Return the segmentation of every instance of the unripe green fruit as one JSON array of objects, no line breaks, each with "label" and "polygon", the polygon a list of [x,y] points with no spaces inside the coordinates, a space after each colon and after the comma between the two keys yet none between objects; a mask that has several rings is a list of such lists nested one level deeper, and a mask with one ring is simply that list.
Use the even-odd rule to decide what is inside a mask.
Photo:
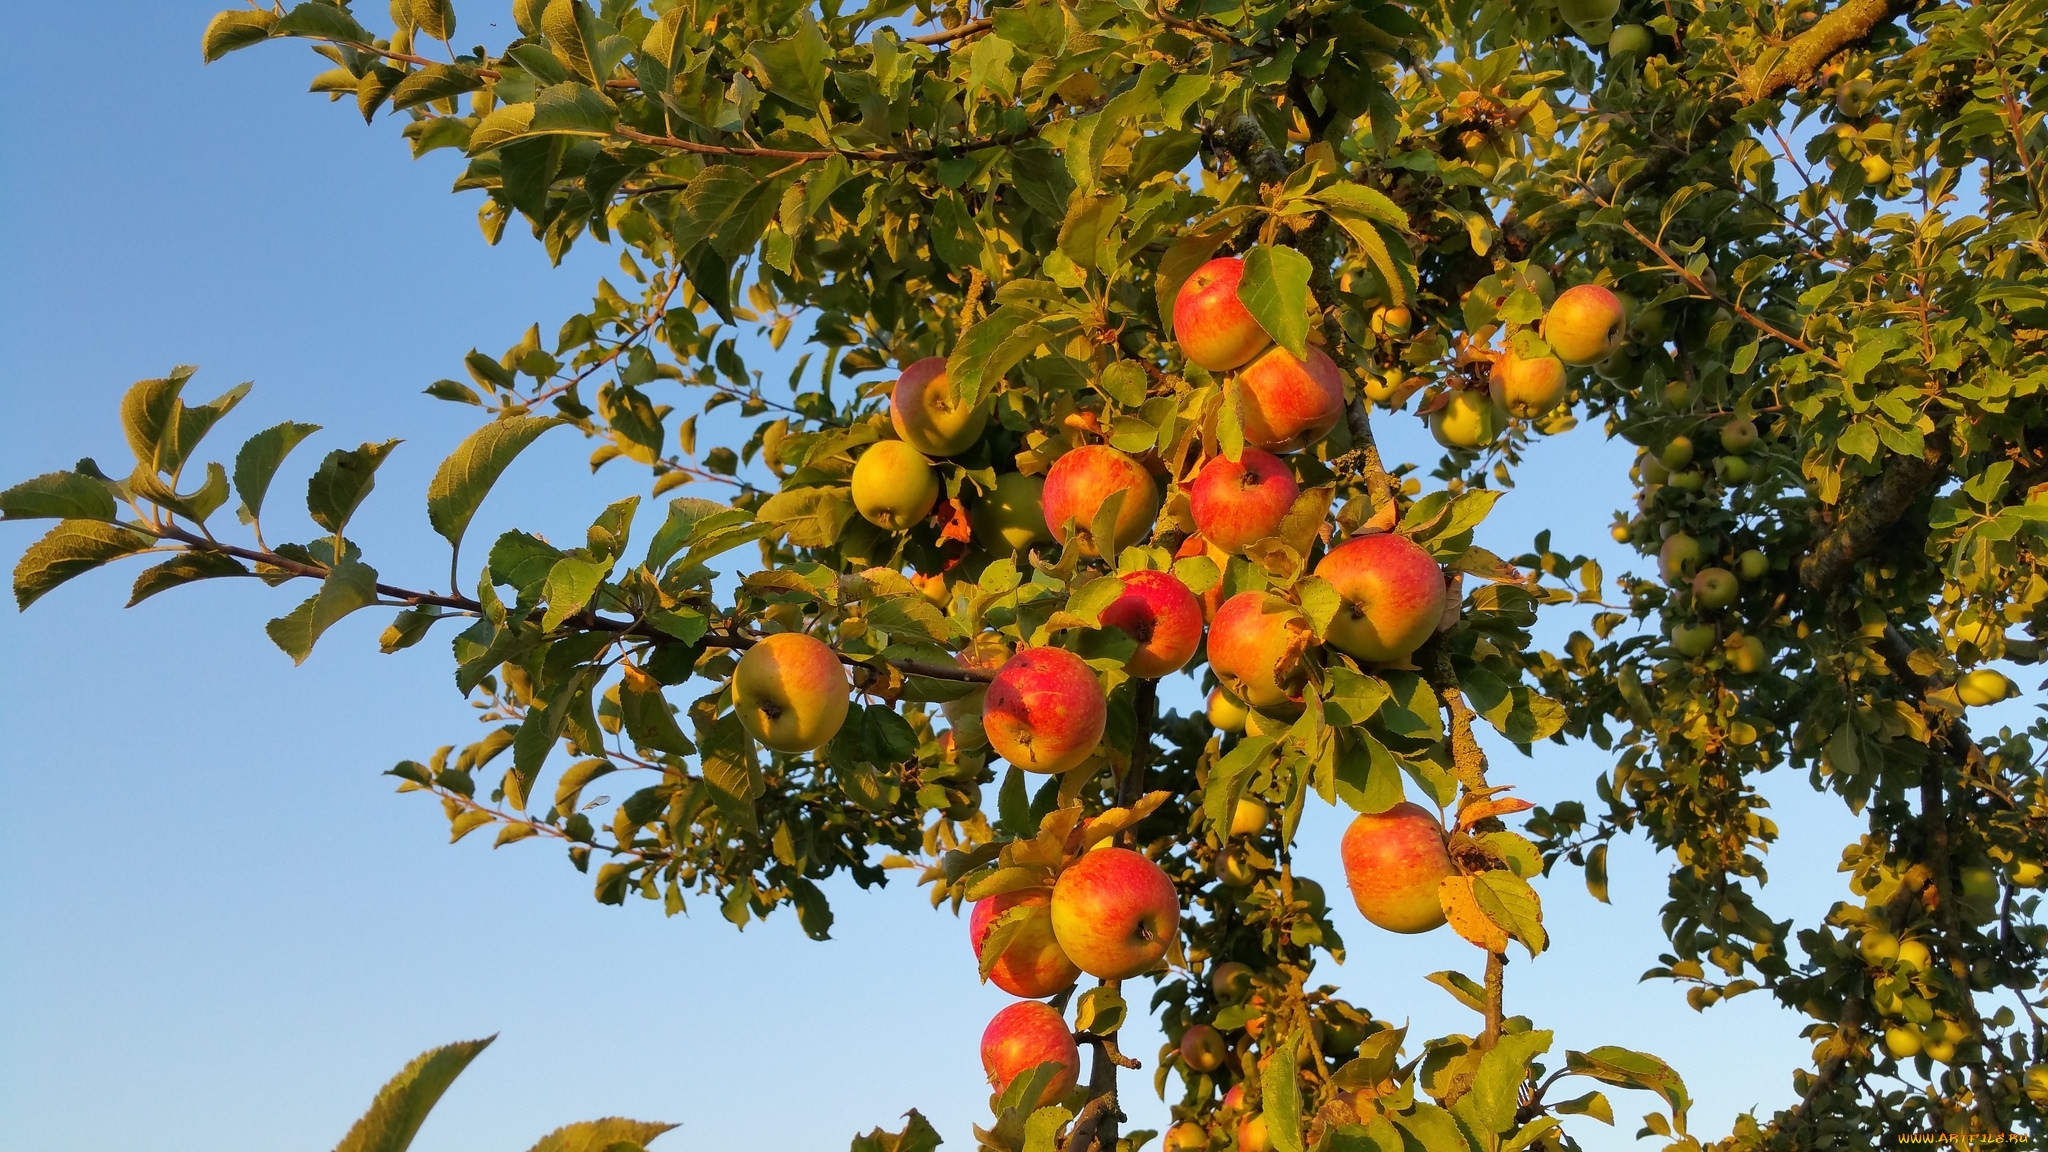
[{"label": "unripe green fruit", "polygon": [[1737,573],[1743,580],[1752,581],[1762,578],[1769,570],[1770,564],[1768,557],[1759,550],[1751,549],[1742,553],[1737,559]]},{"label": "unripe green fruit", "polygon": [[1716,471],[1724,482],[1731,484],[1744,484],[1751,478],[1752,471],[1749,462],[1738,456],[1724,456],[1715,461]]},{"label": "unripe green fruit", "polygon": [[1686,657],[1697,658],[1704,656],[1713,650],[1718,640],[1717,631],[1713,625],[1703,625],[1675,627],[1672,636],[1673,646]]},{"label": "unripe green fruit", "polygon": [[1647,453],[1640,459],[1639,470],[1643,481],[1648,484],[1662,484],[1668,482],[1671,472],[1656,456]]},{"label": "unripe green fruit", "polygon": [[1730,637],[1724,646],[1728,666],[1737,673],[1747,675],[1759,672],[1768,665],[1768,656],[1760,640],[1752,636],[1735,635]]},{"label": "unripe green fruit", "polygon": [[1658,456],[1664,466],[1675,473],[1690,464],[1694,456],[1694,445],[1688,437],[1680,436],[1673,438]]},{"label": "unripe green fruit", "polygon": [[1250,992],[1252,985],[1252,971],[1248,965],[1233,960],[1219,965],[1212,971],[1211,982],[1212,991],[1218,1000],[1227,1003],[1235,1003],[1241,1000]]},{"label": "unripe green fruit", "polygon": [[1889,184],[1893,174],[1893,168],[1891,162],[1879,154],[1873,153],[1865,156],[1861,163],[1861,171],[1866,184],[1880,186]]},{"label": "unripe green fruit", "polygon": [[1682,379],[1674,379],[1666,383],[1663,395],[1665,405],[1676,411],[1683,411],[1691,408],[1697,399],[1697,386]]},{"label": "unripe green fruit", "polygon": [[1227,886],[1243,889],[1251,887],[1258,879],[1258,870],[1243,852],[1234,847],[1226,849],[1217,856],[1215,865],[1216,875]]},{"label": "unripe green fruit", "polygon": [[2005,699],[2014,693],[2011,682],[1999,672],[1989,669],[1977,669],[1964,676],[1956,685],[1957,696],[1965,706],[1975,707],[1988,705]]},{"label": "unripe green fruit", "polygon": [[1733,573],[1723,568],[1712,567],[1701,570],[1694,576],[1692,584],[1695,601],[1700,607],[1711,609],[1726,607],[1737,599],[1740,589],[1739,583]]},{"label": "unripe green fruit", "polygon": [[1723,424],[1719,434],[1719,439],[1724,451],[1738,455],[1747,454],[1759,440],[1759,430],[1752,420],[1737,417]]},{"label": "unripe green fruit", "polygon": [[1839,112],[1845,117],[1859,119],[1868,114],[1874,102],[1874,83],[1866,78],[1857,78],[1847,82],[1837,91],[1836,104]]},{"label": "unripe green fruit", "polygon": [[1498,436],[1506,420],[1505,413],[1484,393],[1462,390],[1451,393],[1447,404],[1430,415],[1430,428],[1435,439],[1446,448],[1476,449],[1491,444]]},{"label": "unripe green fruit", "polygon": [[1666,583],[1676,583],[1678,579],[1690,576],[1704,556],[1704,550],[1698,541],[1685,533],[1677,531],[1667,538],[1660,549],[1659,559],[1661,572]]},{"label": "unripe green fruit", "polygon": [[1405,307],[1383,307],[1375,310],[1370,321],[1371,330],[1377,335],[1396,339],[1405,337],[1412,331],[1413,319],[1411,311]]},{"label": "unripe green fruit", "polygon": [[1704,473],[1697,469],[1688,469],[1684,471],[1673,473],[1669,482],[1672,487],[1690,491],[1701,491],[1705,486],[1706,481]]},{"label": "unripe green fruit", "polygon": [[1653,42],[1651,31],[1642,24],[1624,24],[1615,28],[1610,35],[1607,47],[1610,58],[1626,56],[1645,56],[1650,52]]},{"label": "unripe green fruit", "polygon": [[1898,958],[1900,945],[1899,939],[1883,929],[1872,928],[1864,932],[1858,944],[1858,949],[1864,960],[1872,965],[1883,966],[1890,964]]}]

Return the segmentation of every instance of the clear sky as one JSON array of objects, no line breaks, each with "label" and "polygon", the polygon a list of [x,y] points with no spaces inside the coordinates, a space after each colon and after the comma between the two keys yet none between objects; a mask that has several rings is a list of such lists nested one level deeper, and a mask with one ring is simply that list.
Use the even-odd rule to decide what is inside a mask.
[{"label": "clear sky", "polygon": [[[309,592],[239,584],[183,589],[121,612],[134,565],[76,580],[23,615],[0,613],[0,784],[17,814],[0,840],[0,1107],[9,1146],[66,1152],[126,1147],[234,1152],[331,1147],[386,1077],[422,1048],[496,1032],[502,1036],[450,1093],[415,1145],[424,1152],[517,1152],[560,1123],[612,1113],[684,1125],[656,1148],[832,1149],[916,1106],[960,1149],[986,1111],[976,1040],[1005,995],[976,984],[964,925],[905,882],[867,893],[836,883],[834,940],[808,942],[787,913],[738,933],[709,907],[669,920],[653,904],[601,907],[558,851],[531,842],[493,853],[484,837],[451,847],[436,803],[392,792],[389,765],[474,736],[472,713],[454,691],[444,635],[396,658],[375,653],[383,613],[351,618],[298,670],[261,633]],[[274,537],[312,534],[302,516],[281,516],[323,452],[367,440],[406,437],[352,531],[390,580],[440,583],[446,551],[425,525],[423,490],[434,466],[472,426],[473,412],[419,395],[475,345],[495,354],[536,320],[550,333],[617,258],[589,241],[559,270],[516,227],[492,250],[474,226],[478,195],[450,196],[453,154],[411,162],[393,125],[303,91],[321,63],[300,45],[268,45],[202,68],[198,35],[220,0],[119,0],[95,5],[87,38],[71,5],[21,6],[8,19],[17,54],[0,76],[0,136],[11,177],[0,185],[0,481],[11,482],[94,455],[113,472],[129,466],[114,408],[130,381],[196,362],[201,397],[253,378],[257,390],[207,447],[228,457],[241,437],[288,417],[325,425],[273,487]],[[1555,947],[1509,968],[1508,1006],[1558,1030],[1557,1051],[1615,1043],[1664,1055],[1694,1090],[1696,1133],[1720,1135],[1736,1109],[1787,1104],[1802,1022],[1756,994],[1696,1015],[1672,985],[1636,983],[1664,945],[1655,923],[1667,865],[1638,840],[1615,846],[1611,907],[1593,903],[1574,874],[1541,884]],[[1626,502],[1626,451],[1588,427],[1541,446],[1481,540],[1510,555],[1548,524],[1561,551],[1595,553],[1613,574],[1632,564],[1605,536],[1612,510]],[[1319,974],[1383,1017],[1413,1019],[1417,1036],[1476,1030],[1477,1021],[1421,976],[1447,966],[1478,972],[1476,952],[1445,931],[1414,939],[1373,930],[1340,898],[1349,962]],[[510,526],[573,536],[605,502],[641,489],[624,465],[591,477],[584,443],[557,435],[525,455],[469,533],[481,541]],[[1765,907],[1815,918],[1841,893],[1834,867],[1853,821],[1784,772],[1765,781],[1781,831]],[[1496,775],[1540,803],[1587,794],[1605,759],[1595,748],[1543,745],[1531,761],[1498,747]],[[1297,859],[1338,895],[1341,814],[1320,808],[1307,819]],[[1144,1028],[1128,1099],[1135,1123],[1164,1127],[1149,1087],[1159,1037]],[[1616,1092],[1617,1130],[1574,1124],[1588,1147],[1623,1147],[1653,1098]],[[462,43],[502,44],[512,33],[500,5],[460,3]],[[1429,449],[1417,421],[1382,420],[1395,455]],[[0,555],[10,567],[36,529],[0,525]],[[1185,681],[1167,699],[1187,711],[1197,694]]]}]

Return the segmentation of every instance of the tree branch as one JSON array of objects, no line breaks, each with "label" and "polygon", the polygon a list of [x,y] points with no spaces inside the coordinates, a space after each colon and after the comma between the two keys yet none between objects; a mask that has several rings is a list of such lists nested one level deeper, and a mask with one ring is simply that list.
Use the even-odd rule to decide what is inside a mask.
[{"label": "tree branch", "polygon": [[639,143],[703,155],[768,158],[802,161],[820,161],[836,157],[877,162],[918,163],[954,154],[1010,145],[1036,136],[1043,126],[1035,126],[969,141],[909,150],[872,149],[830,149],[808,150],[706,144],[676,137],[644,133],[622,126],[613,129],[617,135]]},{"label": "tree branch", "polygon": [[1890,529],[1940,476],[1943,471],[1920,456],[1892,455],[1876,476],[1865,483],[1853,496],[1829,530],[1800,563],[1799,582],[1810,590],[1824,591],[1846,582],[1854,565],[1874,550]]}]

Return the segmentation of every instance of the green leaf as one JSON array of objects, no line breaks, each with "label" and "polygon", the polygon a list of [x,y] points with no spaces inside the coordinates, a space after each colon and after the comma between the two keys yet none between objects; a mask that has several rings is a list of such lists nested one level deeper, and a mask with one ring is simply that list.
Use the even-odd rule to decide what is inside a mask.
[{"label": "green leaf", "polygon": [[1425,978],[1429,981],[1442,987],[1464,1006],[1483,1015],[1487,1012],[1484,988],[1477,982],[1461,973],[1449,970],[1432,973]]},{"label": "green leaf", "polygon": [[1273,752],[1277,742],[1266,736],[1247,736],[1212,766],[1203,799],[1204,811],[1213,827],[1220,830],[1228,830],[1245,779],[1259,762]]},{"label": "green leaf", "polygon": [[265,631],[279,647],[293,658],[295,664],[303,664],[318,640],[332,625],[356,610],[373,604],[377,598],[375,570],[355,560],[344,559],[331,569],[318,592],[289,614],[271,621]]},{"label": "green leaf", "polygon": [[378,444],[365,443],[355,451],[336,450],[328,454],[309,482],[307,502],[309,513],[315,522],[331,533],[341,533],[356,510],[374,487],[376,471],[400,441],[394,439]]},{"label": "green leaf", "polygon": [[1074,1026],[1075,1031],[1106,1035],[1118,1032],[1126,1018],[1127,1006],[1116,987],[1105,984],[1090,989],[1080,997],[1075,1009]]},{"label": "green leaf", "polygon": [[595,89],[584,84],[569,82],[551,86],[540,92],[534,101],[533,112],[527,131],[534,135],[557,134],[603,137],[611,132],[617,117],[617,108]]},{"label": "green leaf", "polygon": [[1586,1115],[1611,1126],[1614,1122],[1613,1113],[1611,1104],[1604,1095],[1596,1090],[1575,1098],[1550,1105],[1552,1110],[1562,1115]]},{"label": "green leaf", "polygon": [[965,332],[948,358],[947,377],[954,390],[957,403],[970,406],[981,402],[1010,369],[1049,338],[1050,334],[1034,322],[1042,315],[1037,308],[1022,304],[1005,304],[984,317]]},{"label": "green leaf", "polygon": [[1482,911],[1497,925],[1515,939],[1523,943],[1533,957],[1545,948],[1548,939],[1542,924],[1540,901],[1527,881],[1509,871],[1492,870],[1473,877],[1473,894]]},{"label": "green leaf", "polygon": [[13,519],[51,518],[66,519],[111,520],[116,516],[115,497],[106,482],[75,472],[57,472],[42,475],[0,492],[0,518]]},{"label": "green leaf", "polygon": [[607,1152],[622,1144],[634,1146],[643,1145],[676,1127],[672,1124],[644,1122],[618,1118],[606,1118],[564,1126],[549,1134],[532,1147],[531,1152]]},{"label": "green leaf", "polygon": [[660,690],[660,685],[650,677],[630,670],[620,687],[620,712],[627,734],[637,746],[680,756],[692,754],[697,750],[682,731]]},{"label": "green leaf", "polygon": [[1570,1051],[1566,1053],[1568,1071],[1618,1086],[1655,1091],[1664,1098],[1677,1116],[1682,1117],[1689,1109],[1689,1097],[1679,1075],[1658,1057],[1613,1046],[1604,1046],[1584,1052]]},{"label": "green leaf", "polygon": [[271,27],[271,36],[301,36],[332,39],[348,43],[367,44],[374,38],[344,9],[329,3],[311,0],[296,6]]},{"label": "green leaf", "polygon": [[241,497],[240,518],[245,523],[253,523],[259,518],[268,489],[284,459],[300,442],[321,429],[319,425],[285,422],[257,434],[246,441],[237,454],[233,475],[234,489]]},{"label": "green leaf", "polygon": [[188,494],[180,494],[168,483],[147,469],[139,467],[131,476],[127,486],[133,495],[201,524],[227,500],[230,490],[226,470],[217,463],[207,463],[205,470],[206,479],[199,488]]},{"label": "green leaf", "polygon": [[1107,367],[1101,374],[1097,382],[1099,388],[1106,396],[1127,408],[1135,409],[1144,405],[1149,385],[1149,376],[1136,361],[1118,360]]},{"label": "green leaf", "polygon": [[400,611],[379,639],[380,653],[391,654],[417,644],[422,639],[433,624],[447,615],[440,607],[433,605],[421,605]]},{"label": "green leaf", "polygon": [[843,487],[792,488],[770,497],[757,512],[759,519],[786,533],[789,543],[794,547],[817,548],[829,547],[839,541],[846,526],[856,512],[848,489]]},{"label": "green leaf", "polygon": [[419,30],[431,37],[446,42],[452,40],[456,27],[456,17],[452,0],[410,0],[411,15]]},{"label": "green leaf", "polygon": [[132,607],[162,591],[205,579],[254,575],[247,567],[237,560],[223,553],[208,551],[191,551],[148,569],[139,575],[132,588],[131,597],[126,606]]},{"label": "green leaf", "polygon": [[415,1058],[382,1088],[371,1105],[336,1148],[336,1152],[405,1152],[432,1108],[469,1063],[496,1038],[492,1036],[473,1041],[461,1042],[430,1050]]},{"label": "green leaf", "polygon": [[155,544],[154,538],[126,527],[90,520],[63,520],[50,532],[28,548],[13,571],[14,595],[21,610],[68,580],[118,558],[148,549]]},{"label": "green leaf", "polygon": [[1298,1033],[1293,1035],[1276,1050],[1264,1069],[1262,1081],[1263,1094],[1261,1104],[1271,1141],[1277,1152],[1305,1152],[1301,1128],[1301,1097],[1296,1055],[1303,1039]]},{"label": "green leaf", "polygon": [[514,416],[485,425],[472,434],[439,466],[428,490],[428,520],[435,530],[457,549],[475,513],[507,466],[540,434],[564,422],[553,418]]},{"label": "green leaf", "polygon": [[1123,215],[1126,202],[1124,196],[1119,194],[1079,197],[1072,201],[1062,223],[1058,238],[1058,249],[1076,264],[1084,268],[1100,268],[1106,261],[1113,265],[1115,249],[1105,244],[1115,225]]},{"label": "green leaf", "polygon": [[544,594],[549,604],[541,623],[542,631],[552,631],[568,618],[584,609],[612,569],[611,563],[571,555],[563,558],[552,567],[545,583]]},{"label": "green leaf", "polygon": [[757,67],[768,92],[788,102],[800,111],[814,112],[823,99],[832,51],[809,12],[805,11],[799,18],[797,31],[787,38],[769,41],[757,41],[748,48],[748,55]]},{"label": "green leaf", "polygon": [[477,125],[470,135],[466,151],[473,156],[529,135],[536,108],[532,102],[516,102],[506,104],[491,111]]},{"label": "green leaf", "polygon": [[466,65],[433,63],[410,73],[390,92],[389,103],[395,111],[480,89],[486,83],[477,68]]},{"label": "green leaf", "polygon": [[581,0],[550,0],[540,16],[540,26],[555,57],[574,74],[594,84],[602,78],[595,75],[595,48],[599,39],[595,13]]},{"label": "green leaf", "polygon": [[1243,274],[1237,289],[1237,297],[1272,339],[1297,358],[1306,358],[1309,298],[1308,285],[1311,267],[1308,259],[1292,249],[1263,245],[1253,249],[1245,258]]},{"label": "green leaf", "polygon": [[204,62],[210,64],[228,53],[248,46],[268,38],[278,18],[271,11],[227,10],[215,15],[209,22],[202,38],[202,53]]},{"label": "green leaf", "polygon": [[710,789],[712,800],[719,810],[743,828],[752,829],[756,822],[754,801],[765,792],[765,783],[753,747],[735,713],[727,713],[710,723],[697,725],[697,741],[703,778]]}]

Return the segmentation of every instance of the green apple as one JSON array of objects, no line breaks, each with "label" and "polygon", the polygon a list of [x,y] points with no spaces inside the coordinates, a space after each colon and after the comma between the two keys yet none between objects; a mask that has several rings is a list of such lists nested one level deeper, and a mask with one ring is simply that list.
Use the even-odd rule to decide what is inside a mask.
[{"label": "green apple", "polygon": [[941,485],[937,473],[918,449],[903,440],[883,440],[872,445],[860,456],[853,471],[851,485],[852,502],[865,519],[893,533],[906,531],[924,519],[938,502]]},{"label": "green apple", "polygon": [[1430,415],[1430,428],[1435,439],[1446,448],[1461,449],[1477,449],[1490,444],[1499,436],[1507,416],[1486,393],[1460,390],[1451,393],[1447,404]]},{"label": "green apple", "polygon": [[1863,934],[1858,945],[1858,950],[1867,963],[1878,966],[1887,966],[1898,958],[1900,946],[1899,938],[1880,928],[1869,928]]},{"label": "green apple", "polygon": [[1711,567],[1700,570],[1694,577],[1692,585],[1695,602],[1703,608],[1714,609],[1726,607],[1737,599],[1740,589],[1739,583],[1735,576],[1725,568]]},{"label": "green apple", "polygon": [[1631,23],[1617,26],[1610,35],[1607,47],[1610,58],[1626,56],[1646,56],[1652,50],[1653,40],[1650,30],[1644,25]]},{"label": "green apple", "polygon": [[1668,482],[1671,472],[1656,455],[1647,453],[1640,458],[1639,467],[1641,478],[1646,484],[1662,484]]},{"label": "green apple", "polygon": [[1695,468],[1673,474],[1669,483],[1673,487],[1688,491],[1702,491],[1705,486],[1705,476],[1703,472]]},{"label": "green apple", "polygon": [[1891,1026],[1884,1032],[1884,1041],[1886,1049],[1894,1058],[1901,1060],[1909,1059],[1921,1053],[1923,1049],[1923,1041],[1919,1030],[1907,1024]]},{"label": "green apple", "polygon": [[1695,448],[1690,438],[1682,435],[1673,438],[1659,454],[1659,460],[1666,468],[1675,473],[1687,467],[1694,460]]},{"label": "green apple", "polygon": [[1965,675],[1956,685],[1957,696],[1965,706],[1976,707],[1988,705],[2005,699],[2013,694],[2013,687],[2010,681],[1997,671],[1989,669],[1977,669]]},{"label": "green apple", "polygon": [[1760,640],[1752,636],[1736,634],[1730,636],[1724,644],[1724,653],[1728,666],[1737,673],[1747,675],[1759,672],[1768,665],[1768,656]]},{"label": "green apple", "polygon": [[1752,581],[1762,578],[1769,570],[1770,564],[1768,557],[1759,550],[1751,549],[1742,553],[1737,559],[1737,573],[1743,580]]},{"label": "green apple", "polygon": [[1755,445],[1759,437],[1759,430],[1752,420],[1738,417],[1730,420],[1723,424],[1719,433],[1719,439],[1724,451],[1737,455],[1747,454]]},{"label": "green apple", "polygon": [[993,486],[982,494],[969,511],[974,542],[998,557],[1007,557],[1036,543],[1052,541],[1043,512],[1044,477],[1011,472],[998,475]]},{"label": "green apple", "polygon": [[1866,184],[1881,187],[1889,184],[1893,174],[1893,167],[1890,161],[1880,154],[1872,153],[1865,156],[1860,165],[1862,175]]},{"label": "green apple", "polygon": [[1664,540],[1659,552],[1659,564],[1662,575],[1666,582],[1675,584],[1680,578],[1689,577],[1698,567],[1705,554],[1704,549],[1698,540],[1683,532],[1676,532]]},{"label": "green apple", "polygon": [[1913,973],[1927,972],[1932,963],[1932,954],[1925,942],[1917,939],[1908,939],[1899,942],[1896,955],[1896,963],[1900,969]]},{"label": "green apple", "polygon": [[1738,456],[1724,456],[1714,461],[1717,473],[1724,482],[1733,485],[1745,484],[1751,478],[1752,468],[1748,461]]},{"label": "green apple", "polygon": [[1693,626],[1681,626],[1674,629],[1672,635],[1673,646],[1686,657],[1697,658],[1704,656],[1714,648],[1718,640],[1717,630],[1710,623]]}]

